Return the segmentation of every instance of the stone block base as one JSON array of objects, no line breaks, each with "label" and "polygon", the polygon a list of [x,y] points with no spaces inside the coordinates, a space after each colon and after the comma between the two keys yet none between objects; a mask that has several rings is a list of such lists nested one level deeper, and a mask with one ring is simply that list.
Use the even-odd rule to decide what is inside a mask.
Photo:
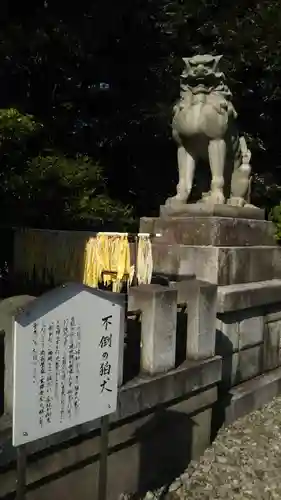
[{"label": "stone block base", "polygon": [[267,317],[267,322],[272,322],[281,320],[280,310],[281,296],[281,279],[273,279],[265,281],[249,283],[245,283],[218,287],[217,313],[222,313],[233,312],[234,315],[237,311],[253,308],[258,308],[263,307],[263,311],[266,311]]},{"label": "stone block base", "polygon": [[230,389],[230,388],[255,377],[263,372],[263,364],[264,348],[263,343],[240,351],[228,356],[224,357],[222,363],[222,380],[221,384],[224,389]]},{"label": "stone block base", "polygon": [[153,253],[154,271],[158,273],[180,275],[188,275],[194,273],[198,279],[220,285],[227,285],[256,282],[270,280],[277,278],[281,278],[281,248],[276,246],[245,246],[227,247],[179,245],[167,245],[159,243],[153,243]]},{"label": "stone block base", "polygon": [[264,339],[265,344],[264,349],[264,366],[266,370],[269,370],[281,366],[281,315],[279,309],[279,313],[274,314],[269,314],[266,319],[268,320],[265,324]]},{"label": "stone block base", "polygon": [[249,347],[254,346],[264,341],[264,318],[262,309],[255,309],[251,308],[233,312],[217,315],[216,330],[216,353],[219,355],[226,356]]},{"label": "stone block base", "polygon": [[225,400],[225,414],[224,421],[227,426],[239,418],[253,411],[260,409],[265,404],[270,402],[275,397],[281,393],[281,368],[277,368],[277,369],[246,382],[232,389]]},{"label": "stone block base", "polygon": [[140,232],[159,233],[163,236],[157,238],[157,242],[168,244],[198,245],[227,246],[272,246],[276,245],[273,223],[265,220],[242,219],[226,217],[210,217],[202,216],[190,217],[141,218],[140,223]]}]

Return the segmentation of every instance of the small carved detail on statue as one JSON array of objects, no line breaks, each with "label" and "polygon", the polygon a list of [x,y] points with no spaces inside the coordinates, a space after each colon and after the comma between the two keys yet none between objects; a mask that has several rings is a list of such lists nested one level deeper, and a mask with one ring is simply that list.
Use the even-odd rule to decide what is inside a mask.
[{"label": "small carved detail on statue", "polygon": [[231,196],[227,202],[230,205],[234,206],[238,206],[253,207],[250,203],[250,185],[252,177],[251,176],[251,165],[250,167],[251,153],[248,148],[244,137],[240,137],[240,145],[242,156],[242,163],[239,168],[233,171],[231,182]]},{"label": "small carved detail on statue", "polygon": [[227,204],[240,207],[251,206],[247,198],[251,173],[251,168],[250,164],[251,154],[247,146],[245,138],[239,136],[236,124],[237,114],[232,103],[232,94],[225,82],[225,74],[219,70],[219,64],[222,56],[200,55],[190,58],[184,58],[185,67],[181,77],[181,89],[180,98],[174,107],[172,126],[173,137],[178,144],[178,165],[179,179],[176,196],[166,199],[166,205],[177,207],[187,202],[190,196],[193,185],[196,165],[198,159],[208,160],[211,172],[211,184],[209,192],[201,194],[200,203],[217,204]]}]

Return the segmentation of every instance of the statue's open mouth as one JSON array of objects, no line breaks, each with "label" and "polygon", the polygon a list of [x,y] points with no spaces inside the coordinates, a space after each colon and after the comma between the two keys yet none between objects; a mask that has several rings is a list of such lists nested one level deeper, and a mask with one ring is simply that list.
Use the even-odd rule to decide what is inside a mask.
[{"label": "statue's open mouth", "polygon": [[214,75],[213,75],[206,73],[207,74],[200,73],[202,74],[198,74],[188,75],[188,78],[185,79],[185,83],[190,85],[192,86],[196,86],[200,84],[204,85],[205,86],[213,86],[215,80]]}]

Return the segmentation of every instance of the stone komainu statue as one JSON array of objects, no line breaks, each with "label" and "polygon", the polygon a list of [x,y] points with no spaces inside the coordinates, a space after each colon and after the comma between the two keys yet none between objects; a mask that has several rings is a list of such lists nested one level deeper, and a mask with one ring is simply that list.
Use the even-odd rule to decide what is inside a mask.
[{"label": "stone komainu statue", "polygon": [[236,124],[237,114],[231,101],[233,96],[225,83],[225,74],[219,70],[220,61],[222,56],[201,55],[190,58],[184,58],[185,67],[181,77],[181,91],[180,98],[174,107],[172,126],[173,136],[178,145],[178,161],[179,179],[176,196],[167,199],[166,205],[173,206],[178,206],[186,203],[190,195],[193,184],[196,162],[200,158],[209,160],[211,175],[211,184],[209,193],[202,193],[201,203],[220,204],[228,204],[241,207],[248,206],[248,194],[251,169],[250,164],[251,154],[246,144],[245,138],[239,136]]}]

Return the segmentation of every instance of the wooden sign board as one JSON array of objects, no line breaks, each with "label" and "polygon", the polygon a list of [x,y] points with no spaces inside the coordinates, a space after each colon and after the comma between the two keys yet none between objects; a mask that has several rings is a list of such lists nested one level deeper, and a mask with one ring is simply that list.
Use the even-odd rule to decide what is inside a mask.
[{"label": "wooden sign board", "polygon": [[116,410],[118,385],[123,361],[124,321],[124,296],[72,283],[55,289],[37,298],[15,317],[14,324],[13,369],[13,446],[19,446],[109,414]]}]

